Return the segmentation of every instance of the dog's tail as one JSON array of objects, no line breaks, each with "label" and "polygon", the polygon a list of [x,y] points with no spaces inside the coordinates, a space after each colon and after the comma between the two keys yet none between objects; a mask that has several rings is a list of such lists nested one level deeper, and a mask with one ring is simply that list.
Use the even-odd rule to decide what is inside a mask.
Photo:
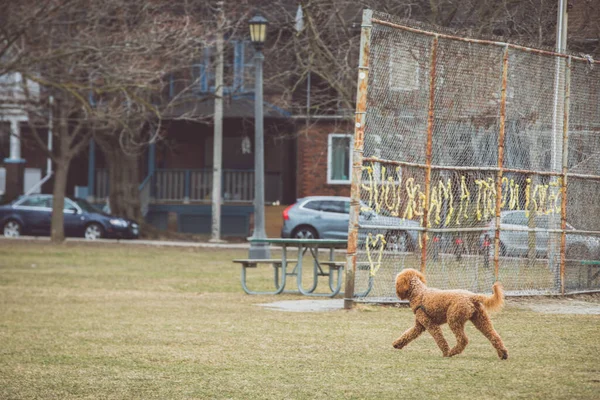
[{"label": "dog's tail", "polygon": [[504,304],[504,293],[502,285],[500,282],[496,282],[492,287],[493,293],[491,296],[480,295],[478,299],[488,311],[496,311],[502,308]]}]

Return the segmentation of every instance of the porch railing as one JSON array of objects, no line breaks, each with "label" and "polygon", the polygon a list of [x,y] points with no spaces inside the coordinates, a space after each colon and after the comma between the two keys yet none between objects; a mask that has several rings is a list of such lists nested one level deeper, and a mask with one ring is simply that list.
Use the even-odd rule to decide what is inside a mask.
[{"label": "porch railing", "polygon": [[[210,202],[212,197],[212,179],[213,173],[211,169],[157,169],[151,179],[143,182],[140,186],[144,198],[151,202],[179,201]],[[222,193],[224,202],[252,202],[254,198],[254,170],[235,170],[223,169]],[[265,172],[265,201],[270,202],[281,201],[282,191],[281,172]],[[109,192],[108,177],[108,169],[96,169],[96,187],[95,198],[106,198]]]}]

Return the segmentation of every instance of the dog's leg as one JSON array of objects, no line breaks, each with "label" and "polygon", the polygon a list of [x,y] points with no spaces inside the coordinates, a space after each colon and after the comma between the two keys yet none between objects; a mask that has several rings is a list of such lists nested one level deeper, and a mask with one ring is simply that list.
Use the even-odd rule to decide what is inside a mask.
[{"label": "dog's leg", "polygon": [[444,357],[449,357],[449,346],[447,342],[442,333],[442,331],[439,325],[432,325],[426,328],[431,335],[442,352]]},{"label": "dog's leg", "polygon": [[403,333],[398,339],[393,342],[393,347],[397,349],[401,349],[413,340],[419,336],[425,331],[425,327],[417,321],[415,321],[415,325]]},{"label": "dog's leg", "polygon": [[461,319],[457,319],[449,320],[448,323],[450,328],[454,334],[456,338],[457,342],[455,346],[451,349],[448,356],[451,357],[455,355],[459,354],[464,350],[468,343],[468,338],[465,333],[464,329],[465,323],[465,319],[459,318]]},{"label": "dog's leg", "polygon": [[498,334],[493,327],[491,320],[487,312],[484,309],[480,308],[478,310],[471,319],[476,328],[484,334],[484,335],[491,343],[497,351],[499,358],[503,359],[503,360],[508,358],[508,351],[504,345],[502,340]]},{"label": "dog's leg", "polygon": [[425,314],[423,310],[419,310],[416,315],[417,317],[417,321],[422,324],[431,335],[442,352],[444,357],[447,357],[449,353],[449,346],[446,340],[443,335],[442,331],[439,325],[433,324]]}]

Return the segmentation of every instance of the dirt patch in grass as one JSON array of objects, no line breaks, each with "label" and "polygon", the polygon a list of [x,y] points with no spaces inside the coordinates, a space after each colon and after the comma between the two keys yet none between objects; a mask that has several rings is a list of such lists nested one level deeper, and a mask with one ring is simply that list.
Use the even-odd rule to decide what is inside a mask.
[{"label": "dirt patch in grass", "polygon": [[[507,299],[507,305],[546,314],[575,314],[600,315],[600,294],[587,294],[561,298],[547,297],[511,298]],[[310,300],[289,300],[258,304],[257,305],[271,310],[289,312],[318,312],[335,311],[343,309],[343,299],[312,299]],[[398,306],[406,306],[406,303]],[[361,305],[355,305],[355,307],[361,307]]]},{"label": "dirt patch in grass", "polygon": [[281,301],[259,304],[257,305],[273,310],[291,312],[315,312],[334,311],[343,309],[343,299],[330,299],[326,300],[293,300]]},{"label": "dirt patch in grass", "polygon": [[565,297],[537,297],[511,298],[507,299],[507,304],[513,306],[547,314],[575,314],[600,315],[600,293],[595,293],[591,294],[584,294]]}]

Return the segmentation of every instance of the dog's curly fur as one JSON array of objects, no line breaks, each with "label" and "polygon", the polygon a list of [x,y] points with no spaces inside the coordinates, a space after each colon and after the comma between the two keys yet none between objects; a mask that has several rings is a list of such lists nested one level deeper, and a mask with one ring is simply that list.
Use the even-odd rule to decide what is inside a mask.
[{"label": "dog's curly fur", "polygon": [[[393,344],[394,348],[401,349],[426,330],[433,336],[444,357],[450,357],[461,353],[469,343],[464,331],[465,324],[469,319],[475,326],[493,345],[501,359],[508,359],[508,353],[501,338],[494,329],[487,310],[493,311],[501,308],[504,303],[503,289],[499,281],[493,285],[493,294],[489,296],[482,295],[463,290],[441,290],[427,287],[425,276],[415,269],[405,269],[396,276],[396,294],[401,299],[408,299],[410,306],[416,317],[414,326],[406,331]],[[447,323],[457,339],[457,343],[451,350],[443,335],[440,325]]]}]

